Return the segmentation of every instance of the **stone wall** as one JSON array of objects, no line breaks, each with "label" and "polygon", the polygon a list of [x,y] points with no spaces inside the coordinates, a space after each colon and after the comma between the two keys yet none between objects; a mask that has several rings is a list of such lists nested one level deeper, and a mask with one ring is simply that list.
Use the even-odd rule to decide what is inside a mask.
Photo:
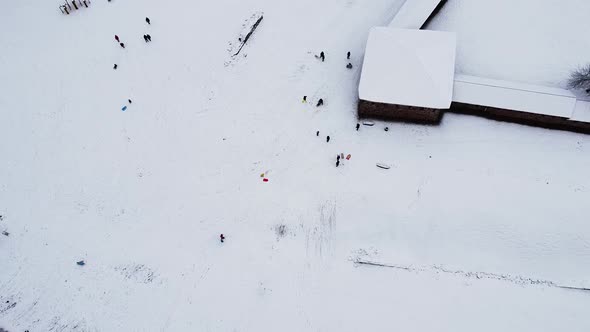
[{"label": "stone wall", "polygon": [[442,116],[442,110],[438,109],[408,106],[382,103],[372,102],[359,99],[358,110],[359,117],[364,118],[393,119],[394,120],[408,122],[438,124]]},{"label": "stone wall", "polygon": [[494,120],[503,121],[544,128],[562,130],[590,134],[590,123],[576,121],[561,117],[531,113],[463,103],[453,102],[449,110],[436,109],[390,104],[372,102],[363,100],[359,100],[358,109],[359,118],[372,118],[408,122],[428,124],[438,124],[446,111],[455,113],[472,115],[486,118]]},{"label": "stone wall", "polygon": [[546,128],[570,131],[590,134],[590,123],[575,121],[562,117],[538,114],[490,107],[461,103],[453,102],[449,111],[454,113],[467,114],[473,115],[495,120],[510,122],[526,125]]}]

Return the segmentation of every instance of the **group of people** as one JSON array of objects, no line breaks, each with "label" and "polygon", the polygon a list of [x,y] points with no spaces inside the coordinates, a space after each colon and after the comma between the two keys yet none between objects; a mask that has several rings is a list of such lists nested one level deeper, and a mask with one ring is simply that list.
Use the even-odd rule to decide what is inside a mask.
[{"label": "group of people", "polygon": [[[342,153],[337,155],[336,167],[339,167],[340,161],[344,159],[344,154]],[[316,107],[324,106],[324,101],[321,97],[316,103]],[[315,56],[325,63],[325,53],[322,51],[319,56]],[[224,234],[220,234],[220,242],[224,242],[225,238]],[[307,103],[307,97],[305,94],[302,99],[302,103]],[[346,68],[351,69],[353,65],[349,62],[346,66]],[[347,51],[347,60],[350,60],[351,53]],[[345,159],[349,161],[352,155],[348,154]],[[329,134],[326,138],[326,142],[328,143],[330,142],[330,138]],[[359,131],[360,124],[357,123],[356,130]],[[316,136],[320,136],[320,131],[316,131]],[[146,37],[144,35],[144,40]],[[150,40],[146,40],[146,42],[148,41]],[[149,20],[148,23],[149,25]]]},{"label": "group of people", "polygon": [[[125,48],[125,44],[122,42],[121,41],[118,35],[115,35],[115,39],[119,44],[121,48]],[[149,34],[144,34],[146,35],[143,35],[144,40],[147,44],[147,42],[151,42],[151,37]],[[144,18],[148,25],[151,25],[151,21],[148,17]],[[115,63],[114,69],[117,69],[117,65]]]},{"label": "group of people", "polygon": [[[113,36],[115,37],[116,42],[118,42],[121,48],[125,48],[125,45],[121,40],[118,35]],[[144,34],[143,37],[145,42],[151,42],[151,36],[148,34]],[[146,16],[145,20],[148,25],[151,25],[151,20],[147,17]],[[115,63],[113,67],[113,70],[117,70],[118,66],[119,65]],[[127,108],[127,106],[123,106],[121,111],[125,111]],[[129,104],[133,103],[132,102],[131,99],[128,99]]]},{"label": "group of people", "polygon": [[[316,55],[316,57],[320,59],[323,62],[325,62],[325,53],[322,51],[321,51],[319,56]],[[346,68],[351,69],[353,67],[351,62],[349,62],[346,66]],[[351,53],[349,50],[347,53],[347,60],[350,60]]]},{"label": "group of people", "polygon": [[[325,62],[325,54],[322,50],[319,56],[316,55],[316,58],[318,58],[323,62]],[[324,105],[324,101],[321,97],[316,103],[316,107],[319,107]],[[337,156],[336,166],[337,168],[340,164],[340,160],[342,156],[343,159],[343,154]],[[350,60],[351,55],[351,51],[348,51],[346,56],[347,60]],[[302,103],[307,103],[307,95],[303,96]],[[349,62],[346,67],[350,70],[352,68],[352,64]],[[330,136],[326,136],[326,142],[330,142]],[[356,130],[358,131],[361,124],[357,124]],[[318,131],[317,131],[315,136],[319,136],[320,132]],[[346,159],[348,160],[351,156],[349,154]]]},{"label": "group of people", "polygon": [[[325,53],[322,51],[321,51],[319,56],[316,55],[317,58],[321,59],[322,62],[325,62]],[[324,101],[321,97],[317,102],[315,107],[319,107],[324,105]],[[351,53],[349,50],[347,53],[347,60],[350,60]],[[307,96],[303,96],[302,103],[306,103],[307,101]],[[352,67],[352,64],[349,62],[346,67],[349,69],[353,68]]]},{"label": "group of people", "polygon": [[[76,0],[71,0],[71,2],[75,9],[77,10],[82,7],[83,4],[87,9],[90,2],[90,0],[77,0],[76,4]],[[70,3],[66,0],[64,5],[60,5],[59,7],[62,13],[69,15],[72,8],[70,5]]]}]

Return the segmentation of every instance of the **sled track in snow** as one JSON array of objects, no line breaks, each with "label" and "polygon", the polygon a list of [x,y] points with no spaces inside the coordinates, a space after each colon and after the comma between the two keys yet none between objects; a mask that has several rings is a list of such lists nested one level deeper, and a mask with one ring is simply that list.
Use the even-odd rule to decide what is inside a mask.
[{"label": "sled track in snow", "polygon": [[360,265],[393,268],[393,269],[404,270],[410,272],[437,272],[473,279],[484,279],[504,281],[520,285],[539,285],[564,289],[581,291],[590,293],[590,288],[578,287],[558,284],[552,281],[505,274],[500,274],[485,272],[476,272],[457,270],[452,270],[436,265],[428,267],[416,267],[409,265],[386,264],[370,261],[356,259],[353,263]]}]

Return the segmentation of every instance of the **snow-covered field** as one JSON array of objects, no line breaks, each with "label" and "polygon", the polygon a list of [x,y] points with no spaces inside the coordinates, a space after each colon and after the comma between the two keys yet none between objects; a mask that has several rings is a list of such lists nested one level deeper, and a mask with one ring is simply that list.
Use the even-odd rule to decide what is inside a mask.
[{"label": "snow-covered field", "polygon": [[[386,0],[214,1],[94,0],[91,6],[65,16],[58,11],[58,2],[25,0],[6,2],[0,23],[0,154],[0,228],[10,236],[0,236],[0,328],[19,331],[589,331],[590,292],[557,287],[590,287],[589,167],[590,136],[553,131],[448,114],[438,127],[379,122],[355,132],[358,71],[369,27],[387,24],[404,1]],[[239,58],[231,60],[228,50],[242,29],[242,23],[257,11],[264,11],[264,19]],[[568,61],[554,58],[541,81],[562,81],[554,70]],[[549,3],[544,10],[535,10],[549,20],[567,21]],[[537,80],[536,68],[508,79]],[[352,158],[335,167],[337,153],[351,154]],[[346,70],[346,51],[352,51],[353,70]],[[374,167],[377,161],[393,166],[388,171]],[[127,46],[122,50],[113,38],[116,33]],[[358,264],[354,261],[375,262],[389,267]],[[312,106],[321,97],[326,103],[321,109]],[[325,50],[324,64],[313,56]],[[563,8],[587,4],[571,0]],[[148,32],[153,40],[147,45],[141,36]],[[310,103],[300,103],[305,94]]]}]

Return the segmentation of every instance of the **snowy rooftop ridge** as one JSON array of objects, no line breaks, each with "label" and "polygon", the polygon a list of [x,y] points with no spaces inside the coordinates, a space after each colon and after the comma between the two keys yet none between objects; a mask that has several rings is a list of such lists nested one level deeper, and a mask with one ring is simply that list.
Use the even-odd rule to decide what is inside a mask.
[{"label": "snowy rooftop ridge", "polygon": [[441,0],[407,0],[388,26],[392,28],[415,29],[421,29],[421,28],[436,8],[441,2]]},{"label": "snowy rooftop ridge", "polygon": [[451,32],[400,29],[384,27],[373,27],[370,32],[363,64],[359,88],[359,98],[368,101],[392,104],[440,109],[449,109],[452,100],[455,63],[456,35]]},{"label": "snowy rooftop ridge", "polygon": [[574,94],[567,90],[563,89],[511,82],[465,75],[456,75],[454,87],[453,101],[463,103],[475,105],[492,107],[523,112],[568,118],[572,115],[576,102],[576,98]]}]

